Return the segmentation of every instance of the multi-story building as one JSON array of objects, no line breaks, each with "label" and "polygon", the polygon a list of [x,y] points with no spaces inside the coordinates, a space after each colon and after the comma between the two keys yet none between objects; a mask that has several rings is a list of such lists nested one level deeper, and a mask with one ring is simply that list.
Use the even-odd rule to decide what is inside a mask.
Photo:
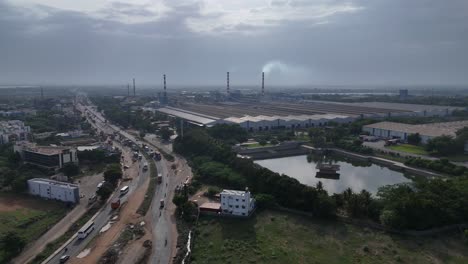
[{"label": "multi-story building", "polygon": [[9,120],[7,121],[0,121],[0,144],[5,144],[11,142],[24,140],[28,140],[30,133],[30,128],[29,126],[25,126],[23,122],[19,120]]},{"label": "multi-story building", "polygon": [[77,150],[73,147],[51,146],[38,146],[34,143],[26,142],[17,142],[14,147],[14,151],[20,153],[21,156],[24,162],[51,169],[60,169],[68,163],[78,163]]},{"label": "multi-story building", "polygon": [[224,190],[220,193],[221,205],[221,210],[222,214],[240,216],[249,216],[252,211],[254,210],[255,206],[255,200],[251,196],[251,195],[247,188],[246,191],[230,190]]},{"label": "multi-story building", "polygon": [[39,196],[43,198],[63,201],[73,203],[78,203],[80,199],[79,186],[75,184],[66,183],[47,179],[39,178],[29,179],[28,182],[29,194]]}]

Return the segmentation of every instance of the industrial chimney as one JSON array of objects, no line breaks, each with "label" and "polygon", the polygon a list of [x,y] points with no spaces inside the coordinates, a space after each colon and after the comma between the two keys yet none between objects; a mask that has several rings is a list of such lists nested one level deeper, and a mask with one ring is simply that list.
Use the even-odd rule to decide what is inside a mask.
[{"label": "industrial chimney", "polygon": [[264,89],[264,72],[262,72],[262,95],[263,97],[265,92]]},{"label": "industrial chimney", "polygon": [[230,91],[229,80],[229,72],[227,72],[227,94],[230,95]]},{"label": "industrial chimney", "polygon": [[167,103],[167,93],[166,80],[166,76],[164,73],[163,77],[164,91],[164,102]]},{"label": "industrial chimney", "polygon": [[136,95],[135,81],[135,78],[133,78],[133,88],[134,98]]},{"label": "industrial chimney", "polygon": [[128,97],[130,97],[130,85],[128,82],[127,87],[128,93]]}]

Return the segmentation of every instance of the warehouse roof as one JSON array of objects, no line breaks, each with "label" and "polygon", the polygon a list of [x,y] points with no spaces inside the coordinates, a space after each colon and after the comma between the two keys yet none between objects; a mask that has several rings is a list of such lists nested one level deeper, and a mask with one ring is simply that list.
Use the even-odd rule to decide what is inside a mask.
[{"label": "warehouse roof", "polygon": [[203,115],[196,113],[185,111],[180,111],[182,110],[166,107],[161,108],[157,109],[157,111],[170,115],[178,117],[198,124],[207,125],[216,121],[216,119],[214,118],[209,118]]},{"label": "warehouse roof", "polygon": [[420,135],[424,135],[434,137],[445,135],[455,136],[457,131],[465,127],[468,127],[468,121],[456,121],[454,122],[449,122],[435,123],[415,125],[393,122],[381,122],[364,126],[364,127],[380,129],[396,131],[412,134],[419,133]]},{"label": "warehouse roof", "polygon": [[78,185],[69,183],[52,180],[43,178],[34,178],[27,181],[30,182],[34,182],[44,184],[60,186],[64,188],[75,189],[79,188],[79,186]]}]

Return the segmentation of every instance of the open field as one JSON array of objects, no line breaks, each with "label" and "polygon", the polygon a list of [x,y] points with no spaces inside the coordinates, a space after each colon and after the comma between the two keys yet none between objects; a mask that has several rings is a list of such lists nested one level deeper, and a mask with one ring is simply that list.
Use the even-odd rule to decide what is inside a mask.
[{"label": "open field", "polygon": [[[31,242],[37,238],[50,227],[60,220],[66,213],[67,209],[64,204],[54,201],[47,201],[27,196],[19,195],[5,194],[1,193],[0,196],[0,234],[4,234],[8,231],[14,231],[25,239],[27,243]],[[0,250],[0,263],[4,263],[3,260],[4,252]]]},{"label": "open field", "polygon": [[400,144],[398,145],[388,146],[387,148],[397,151],[410,153],[420,155],[426,155],[430,154],[421,146],[417,146],[408,144]]},{"label": "open field", "polygon": [[207,217],[201,217],[198,227],[193,252],[193,263],[329,263],[468,263],[468,249],[460,234],[456,234],[423,238],[406,238],[332,221],[327,222],[273,211],[264,211],[249,219],[226,219]]}]

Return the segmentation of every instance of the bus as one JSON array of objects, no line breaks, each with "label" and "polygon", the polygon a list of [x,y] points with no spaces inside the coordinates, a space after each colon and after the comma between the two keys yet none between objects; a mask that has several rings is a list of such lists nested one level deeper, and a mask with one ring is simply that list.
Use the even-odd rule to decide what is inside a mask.
[{"label": "bus", "polygon": [[84,225],[78,232],[78,237],[79,239],[83,239],[87,237],[95,228],[94,223],[95,222],[91,221]]},{"label": "bus", "polygon": [[123,195],[127,193],[128,193],[129,189],[129,186],[125,186],[120,189],[120,194]]}]

